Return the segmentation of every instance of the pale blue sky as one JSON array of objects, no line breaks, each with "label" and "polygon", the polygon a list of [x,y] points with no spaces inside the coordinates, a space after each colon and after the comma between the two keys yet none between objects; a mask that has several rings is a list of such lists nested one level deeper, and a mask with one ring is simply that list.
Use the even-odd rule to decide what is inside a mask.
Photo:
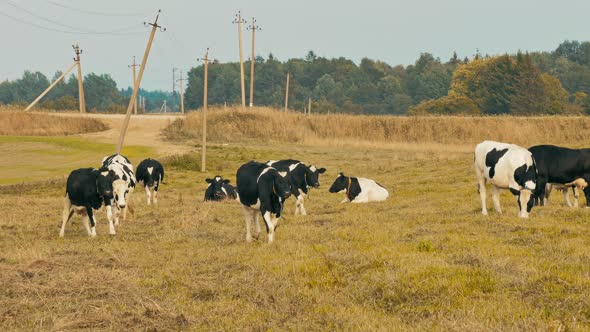
[{"label": "pale blue sky", "polygon": [[[309,49],[324,57],[344,56],[357,62],[364,57],[382,60],[392,65],[413,63],[421,52],[429,52],[446,61],[456,49],[461,57],[473,55],[478,48],[482,54],[512,53],[519,49],[531,51],[552,50],[563,40],[590,40],[590,0],[498,0],[494,1],[464,0],[435,1],[431,0],[404,1],[398,0],[332,1],[307,0],[291,1],[268,0],[248,1],[174,1],[137,0],[125,1],[104,0],[98,1],[76,0],[0,0],[0,29],[3,41],[0,80],[19,78],[25,69],[38,70],[51,77],[57,69],[64,69],[70,64],[73,54],[71,43],[78,41],[84,50],[82,62],[84,72],[110,73],[121,88],[131,84],[131,70],[127,67],[133,55],[142,57],[149,30],[141,25],[144,20],[152,20],[158,7],[162,9],[160,23],[169,30],[157,34],[142,85],[146,88],[171,90],[173,66],[189,70],[207,47],[211,47],[211,55],[222,62],[238,60],[237,27],[231,23],[237,10],[241,10],[247,21],[254,15],[263,30],[257,34],[257,54],[266,57],[271,52],[281,60],[293,57],[303,57]],[[250,32],[244,31],[245,59],[250,53]],[[94,32],[113,32],[124,35],[101,35]],[[65,33],[46,29],[76,32]]]}]

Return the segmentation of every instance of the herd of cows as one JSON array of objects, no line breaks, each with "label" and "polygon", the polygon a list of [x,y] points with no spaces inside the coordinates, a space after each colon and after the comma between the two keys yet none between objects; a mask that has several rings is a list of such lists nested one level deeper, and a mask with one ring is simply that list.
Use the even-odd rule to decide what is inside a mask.
[{"label": "herd of cows", "polygon": [[[229,181],[219,176],[205,180],[208,184],[205,194],[205,201],[218,201],[226,199],[240,200],[243,208],[246,226],[246,239],[249,243],[253,238],[258,239],[261,229],[258,216],[262,215],[268,235],[268,243],[274,242],[274,234],[286,200],[293,195],[295,199],[295,215],[307,215],[304,203],[310,188],[319,188],[319,175],[325,173],[326,169],[308,165],[297,160],[272,160],[265,163],[250,161],[239,168],[236,175],[236,187],[232,186]],[[119,154],[104,157],[100,168],[83,168],[72,171],[67,179],[60,237],[64,236],[66,225],[75,212],[82,215],[88,235],[92,237],[96,236],[94,211],[105,205],[109,227],[109,234],[115,235],[120,216],[125,220],[128,208],[128,198],[138,182],[144,186],[148,206],[152,203],[157,204],[157,196],[159,185],[164,181],[164,169],[161,163],[154,159],[143,160],[138,166],[135,172],[129,159]],[[342,202],[362,203],[385,200],[389,195],[386,189],[373,180],[348,176],[340,173],[329,190],[332,193],[344,192],[347,196]],[[252,221],[256,227],[252,236]]]},{"label": "herd of cows", "polygon": [[[573,206],[578,206],[579,191],[583,189],[588,207],[590,200],[590,149],[572,149],[548,145],[539,145],[526,149],[517,145],[490,141],[484,141],[475,147],[474,165],[482,207],[482,214],[487,216],[486,197],[486,183],[490,182],[494,209],[501,214],[500,189],[507,189],[516,196],[519,209],[519,217],[527,218],[534,205],[545,205],[551,191],[557,189],[563,191],[568,206],[572,206],[568,194],[569,188],[573,189],[575,200]],[[274,234],[286,200],[293,195],[295,202],[295,215],[307,215],[304,202],[311,188],[319,188],[319,176],[327,170],[291,159],[287,160],[273,160],[263,163],[252,161],[243,164],[236,172],[236,187],[231,185],[230,181],[219,176],[205,180],[208,184],[205,194],[205,201],[218,201],[226,199],[239,200],[243,208],[246,230],[246,242],[258,239],[261,229],[258,217],[262,216],[267,231],[269,244],[274,241]],[[110,234],[115,236],[121,214],[124,221],[128,207],[128,198],[138,182],[144,186],[148,205],[157,203],[158,188],[164,179],[164,169],[161,163],[153,159],[144,159],[134,172],[130,160],[118,153],[104,158],[100,168],[83,168],[72,171],[67,180],[60,237],[64,236],[65,226],[75,212],[82,215],[87,232],[92,237],[96,236],[94,211],[105,205]],[[373,180],[348,176],[340,173],[329,189],[331,193],[346,193],[343,202],[364,203],[374,201],[383,201],[390,195],[385,188]],[[252,235],[252,222],[255,229]]]}]

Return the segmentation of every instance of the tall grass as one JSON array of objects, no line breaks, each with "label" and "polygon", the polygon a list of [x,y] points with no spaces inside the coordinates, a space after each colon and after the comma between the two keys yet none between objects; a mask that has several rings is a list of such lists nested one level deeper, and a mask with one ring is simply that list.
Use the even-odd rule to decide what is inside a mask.
[{"label": "tall grass", "polygon": [[67,118],[55,116],[50,114],[28,113],[13,111],[2,109],[0,112],[0,135],[15,135],[38,136],[60,136],[94,132],[103,131],[109,128],[106,124],[99,120],[91,118],[81,117],[69,117]]},{"label": "tall grass", "polygon": [[[329,115],[322,114],[307,116],[300,113],[289,112],[285,113],[268,108],[256,108],[252,110],[241,111],[237,109],[213,109],[208,115],[208,139],[214,142],[238,142],[246,140],[254,140],[258,142],[296,142],[305,143],[350,144],[362,142],[375,144],[386,143],[452,144],[456,145],[473,144],[488,139],[526,145],[550,142],[556,144],[570,144],[579,141],[590,141],[590,117],[514,117],[508,116],[486,117],[438,116],[407,116],[403,117],[383,116],[370,116],[335,114]],[[202,134],[202,113],[198,111],[172,123],[165,131],[167,137],[175,140],[183,138],[198,139]]]}]

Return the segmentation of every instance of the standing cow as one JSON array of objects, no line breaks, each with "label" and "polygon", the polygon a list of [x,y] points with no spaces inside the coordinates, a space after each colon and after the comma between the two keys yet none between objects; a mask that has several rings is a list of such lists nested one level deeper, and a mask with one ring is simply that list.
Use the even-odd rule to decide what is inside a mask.
[{"label": "standing cow", "polygon": [[487,216],[486,199],[486,182],[489,181],[492,185],[492,198],[495,210],[501,214],[500,197],[500,189],[507,189],[516,196],[519,207],[519,217],[528,218],[530,212],[534,204],[533,194],[538,186],[537,179],[537,172],[535,161],[531,152],[519,146],[512,144],[501,143],[492,141],[484,141],[476,146],[475,150],[474,165],[482,207],[482,214]]},{"label": "standing cow", "polygon": [[137,182],[142,183],[144,187],[146,193],[147,199],[147,205],[151,205],[151,200],[155,204],[157,204],[157,197],[159,185],[163,182],[164,178],[164,169],[161,163],[154,159],[149,158],[140,162],[137,168],[135,173]]},{"label": "standing cow", "polygon": [[238,195],[235,187],[230,184],[230,180],[224,179],[221,176],[217,175],[212,179],[208,178],[205,180],[208,184],[207,188],[205,192],[204,201],[220,201],[225,199],[229,199],[236,200],[238,197]]},{"label": "standing cow", "polygon": [[[573,149],[549,145],[540,145],[529,148],[533,156],[537,165],[538,175],[537,191],[535,193],[535,199],[542,205],[544,205],[545,192],[547,183],[552,183],[563,184],[572,183],[578,179],[583,179],[586,183],[590,183],[590,149]],[[583,189],[586,199],[586,207],[590,207],[590,187],[586,186]]]},{"label": "standing cow", "polygon": [[260,233],[260,225],[258,219],[258,211],[260,211],[266,226],[268,237],[268,243],[272,243],[274,239],[274,233],[281,215],[284,201],[291,195],[289,182],[287,178],[287,172],[281,171],[262,163],[251,161],[239,167],[236,175],[237,183],[237,189],[240,201],[243,206],[246,226],[246,242],[252,242],[251,225],[253,220],[255,223],[255,234],[254,236],[257,240]]},{"label": "standing cow", "polygon": [[364,178],[345,176],[341,171],[329,190],[330,193],[336,193],[343,192],[347,195],[341,203],[345,203],[349,202],[356,203],[365,203],[373,201],[383,201],[387,199],[389,195],[388,191],[382,186],[373,180]]},{"label": "standing cow", "polygon": [[114,196],[114,200],[126,202],[123,204],[116,204],[114,214],[110,205],[107,206],[107,219],[112,220],[114,216],[115,225],[119,225],[119,217],[122,212],[124,221],[126,217],[128,209],[128,204],[126,203],[135,187],[136,179],[133,171],[133,167],[129,159],[119,154],[116,154],[103,158],[103,167],[106,167],[110,170],[114,171],[116,178],[124,181],[126,185],[115,188]]},{"label": "standing cow", "polygon": [[[120,187],[125,184],[122,180],[116,179],[114,172],[106,168],[97,169],[89,168],[83,168],[72,171],[68,177],[66,185],[66,193],[64,199],[64,207],[62,217],[62,224],[59,236],[64,238],[65,226],[75,212],[83,216],[84,222],[88,235],[92,237],[96,237],[96,232],[95,228],[96,222],[92,209],[98,210],[103,204],[108,205],[112,204],[113,192],[113,187]],[[109,220],[109,226],[110,234],[115,235],[115,230],[111,220]]]},{"label": "standing cow", "polygon": [[324,173],[327,169],[323,168],[317,168],[313,165],[307,165],[297,160],[288,159],[288,160],[268,161],[266,164],[275,168],[280,171],[287,171],[292,193],[296,200],[295,215],[301,214],[302,215],[307,215],[304,203],[305,199],[308,194],[309,188],[319,188],[320,185],[319,180],[319,175]]}]

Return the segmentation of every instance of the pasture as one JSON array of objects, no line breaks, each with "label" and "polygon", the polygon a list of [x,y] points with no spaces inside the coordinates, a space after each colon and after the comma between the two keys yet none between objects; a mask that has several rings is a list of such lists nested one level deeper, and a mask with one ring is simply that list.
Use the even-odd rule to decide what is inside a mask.
[{"label": "pasture", "polygon": [[[84,135],[75,138],[55,137],[0,137],[0,144],[2,173],[0,183],[13,183],[0,189],[0,284],[0,329],[5,330],[131,329],[266,330],[554,330],[582,330],[590,328],[590,211],[565,207],[561,195],[555,192],[548,207],[534,207],[529,220],[518,219],[516,199],[507,192],[502,192],[503,215],[482,216],[473,169],[473,145],[468,141],[445,144],[431,139],[420,142],[369,142],[350,145],[312,142],[284,143],[289,137],[258,144],[250,140],[210,146],[208,173],[198,173],[200,157],[189,134],[184,143],[196,151],[160,158],[166,168],[167,184],[160,186],[159,207],[146,207],[144,191],[138,187],[132,197],[132,212],[113,237],[108,235],[105,211],[98,212],[97,238],[91,239],[86,234],[78,216],[67,228],[64,240],[58,237],[67,169],[98,165],[103,156],[114,150],[113,144],[95,142]],[[258,242],[246,243],[242,208],[238,202],[202,202],[207,178],[219,174],[235,183],[235,169],[248,160],[298,158],[328,169],[320,178],[321,188],[311,192],[307,216],[293,216],[295,202],[289,198],[273,244],[267,245],[265,231]],[[390,197],[386,202],[361,205],[340,204],[344,194],[329,194],[328,189],[338,172],[375,179],[390,190]],[[135,166],[145,157],[162,156],[150,147],[134,146],[126,152]],[[3,171],[22,167],[27,172],[35,168],[46,169],[17,183]],[[18,164],[11,156],[26,155],[28,165]]]}]

